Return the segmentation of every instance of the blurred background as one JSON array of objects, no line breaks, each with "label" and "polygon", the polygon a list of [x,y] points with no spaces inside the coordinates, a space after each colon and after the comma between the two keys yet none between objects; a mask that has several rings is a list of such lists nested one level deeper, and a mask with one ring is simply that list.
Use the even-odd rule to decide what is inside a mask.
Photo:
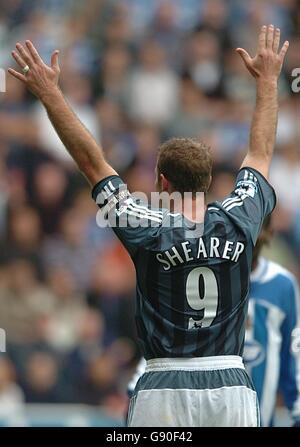
[{"label": "blurred background", "polygon": [[[200,137],[211,145],[215,159],[214,180],[210,195],[211,200],[221,198],[229,192],[247,145],[250,120],[255,98],[255,86],[234,50],[238,45],[255,54],[257,32],[262,24],[274,23],[291,43],[280,86],[281,106],[276,153],[272,168],[271,180],[276,189],[279,201],[274,218],[276,236],[268,255],[300,276],[300,96],[291,92],[291,70],[300,66],[300,2],[296,0],[99,0],[9,0],[0,0],[1,67],[15,66],[10,55],[16,42],[31,39],[47,63],[54,48],[60,49],[61,87],[77,114],[104,148],[107,158],[132,190],[149,193],[153,190],[156,153],[159,143],[172,135]],[[122,425],[127,405],[126,386],[139,357],[134,324],[135,277],[131,261],[112,232],[96,226],[96,206],[90,196],[90,189],[57,138],[42,108],[21,83],[8,76],[6,93],[0,93],[0,325],[7,332],[7,354],[0,354],[0,425]]]}]

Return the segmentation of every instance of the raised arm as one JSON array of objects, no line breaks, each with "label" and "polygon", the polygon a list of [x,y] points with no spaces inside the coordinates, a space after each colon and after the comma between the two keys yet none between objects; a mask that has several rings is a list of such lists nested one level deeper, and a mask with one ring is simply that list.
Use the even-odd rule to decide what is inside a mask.
[{"label": "raised arm", "polygon": [[30,41],[26,41],[26,47],[18,43],[16,46],[17,51],[13,51],[12,55],[22,70],[22,74],[10,68],[9,73],[24,83],[28,88],[41,102],[44,106],[48,114],[49,118],[59,137],[74,160],[77,164],[79,169],[85,176],[92,186],[105,177],[116,174],[113,168],[106,162],[102,149],[71,109],[58,86],[58,82],[60,71],[58,61],[58,53],[57,49],[52,55],[51,60],[51,66],[46,65],[41,58],[33,45]]},{"label": "raised arm", "polygon": [[253,58],[243,49],[239,48],[236,50],[240,55],[248,70],[256,81],[256,103],[251,126],[249,150],[243,162],[242,167],[253,167],[268,179],[269,171],[274,149],[276,136],[278,115],[278,80],[289,44],[287,40],[278,54],[280,39],[280,30],[272,25],[267,26],[263,26],[259,35],[257,55]]}]

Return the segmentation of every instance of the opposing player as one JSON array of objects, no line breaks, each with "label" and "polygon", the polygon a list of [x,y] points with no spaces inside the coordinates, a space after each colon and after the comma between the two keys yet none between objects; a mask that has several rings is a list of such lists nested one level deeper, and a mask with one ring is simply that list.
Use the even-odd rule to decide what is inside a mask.
[{"label": "opposing player", "polygon": [[251,274],[249,307],[244,356],[246,367],[252,378],[259,400],[262,426],[271,426],[273,422],[277,392],[280,390],[293,420],[293,424],[300,426],[300,367],[299,336],[298,332],[300,327],[300,301],[297,280],[291,273],[277,264],[266,259],[259,255],[264,244],[268,243],[272,235],[270,218],[268,217],[264,224],[262,232],[254,249],[253,262],[253,270]]},{"label": "opposing player", "polygon": [[[92,195],[108,218],[113,229],[129,252],[135,265],[137,277],[137,296],[136,319],[142,353],[147,361],[146,373],[141,377],[135,389],[129,412],[129,426],[258,426],[257,398],[241,358],[244,340],[250,274],[253,248],[265,217],[273,210],[275,203],[274,191],[266,179],[274,148],[278,111],[277,84],[288,45],[286,41],[279,52],[280,30],[271,25],[261,29],[257,55],[252,59],[244,49],[237,50],[256,82],[257,98],[251,129],[249,150],[237,176],[235,190],[222,202],[206,207],[197,207],[197,192],[207,192],[210,184],[212,161],[207,145],[194,140],[177,138],[164,143],[159,150],[157,164],[157,185],[159,190],[168,193],[192,193],[192,197],[183,202],[183,206],[174,213],[167,209],[154,210],[134,199],[112,167],[106,162],[102,150],[70,109],[57,85],[59,76],[58,51],[53,52],[51,67],[45,65],[31,42],[27,40],[25,46],[17,43],[13,56],[24,73],[9,69],[11,74],[25,83],[44,105],[51,121],[63,143],[93,187]],[[138,220],[131,225],[130,216]]]}]

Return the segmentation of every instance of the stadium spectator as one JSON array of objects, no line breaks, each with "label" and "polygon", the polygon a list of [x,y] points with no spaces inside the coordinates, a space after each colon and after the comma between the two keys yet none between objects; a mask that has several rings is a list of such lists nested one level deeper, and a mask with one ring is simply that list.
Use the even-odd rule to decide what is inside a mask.
[{"label": "stadium spectator", "polygon": [[50,352],[36,351],[31,354],[28,358],[26,366],[26,370],[22,382],[23,388],[25,395],[26,402],[35,403],[56,403],[62,400],[67,400],[68,398],[67,394],[68,386],[62,382],[59,371],[58,361]]},{"label": "stadium spectator", "polygon": [[38,280],[36,267],[30,260],[19,258],[10,260],[6,267],[5,276],[2,278],[0,290],[0,327],[5,329],[8,343],[19,347],[21,351],[28,344],[33,344],[38,342],[41,336],[41,326],[43,319],[47,317],[52,310],[54,299],[53,295],[45,285]]},{"label": "stadium spectator", "polygon": [[21,388],[16,382],[16,375],[14,367],[10,360],[1,354],[0,359],[0,426],[21,426],[25,425],[24,393]]},{"label": "stadium spectator", "polygon": [[167,65],[164,51],[155,40],[147,40],[140,46],[139,57],[139,64],[132,73],[128,90],[128,106],[130,117],[137,122],[158,125],[166,124],[170,120],[174,110],[177,106],[178,84],[176,75]]}]

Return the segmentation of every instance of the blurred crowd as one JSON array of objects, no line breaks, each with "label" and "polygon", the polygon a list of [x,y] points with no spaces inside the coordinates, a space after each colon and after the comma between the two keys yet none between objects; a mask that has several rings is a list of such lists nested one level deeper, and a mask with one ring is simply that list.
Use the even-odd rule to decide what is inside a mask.
[{"label": "blurred crowd", "polygon": [[[10,55],[16,42],[31,39],[47,63],[54,48],[60,49],[61,87],[73,108],[97,140],[102,143],[107,158],[133,191],[153,191],[156,151],[160,142],[171,136],[199,137],[211,145],[215,160],[214,179],[210,195],[211,200],[225,196],[230,190],[248,143],[249,126],[255,98],[255,86],[234,50],[239,45],[254,55],[257,32],[262,24],[274,23],[282,29],[283,39],[289,38],[291,44],[280,86],[281,106],[276,154],[272,168],[271,180],[277,191],[278,205],[274,217],[275,239],[270,254],[300,277],[300,95],[291,92],[291,69],[300,66],[300,2],[296,0],[114,0],[9,0],[0,0],[0,25],[1,63],[4,69],[14,64]],[[90,196],[90,189],[58,139],[39,103],[29,94],[21,83],[8,76],[6,80],[6,93],[0,93],[0,326],[7,331],[7,354],[0,356],[0,415],[9,408],[16,408],[24,401],[34,403],[83,403],[103,406],[113,414],[122,414],[126,407],[126,385],[139,355],[134,324],[135,278],[132,263],[111,230],[98,228],[96,221],[97,209]]]}]

